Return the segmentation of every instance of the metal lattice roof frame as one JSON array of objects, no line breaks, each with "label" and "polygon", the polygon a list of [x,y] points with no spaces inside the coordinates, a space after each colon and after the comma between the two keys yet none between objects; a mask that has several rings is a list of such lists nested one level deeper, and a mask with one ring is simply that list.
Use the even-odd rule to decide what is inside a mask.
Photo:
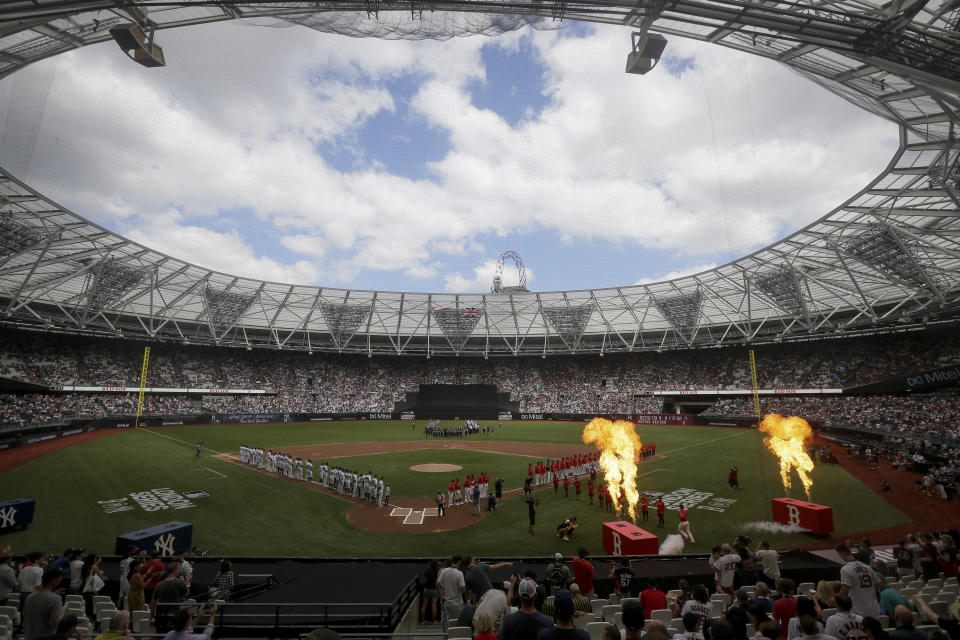
[{"label": "metal lattice roof frame", "polygon": [[[0,321],[61,329],[243,346],[397,354],[520,355],[716,346],[896,326],[921,317],[954,318],[960,301],[960,37],[960,2],[895,0],[885,5],[864,0],[780,2],[678,1],[528,3],[473,0],[403,3],[329,0],[325,2],[260,1],[15,0],[0,7],[0,78],[39,59],[110,38],[108,29],[122,22],[149,20],[161,30],[228,19],[267,18],[296,22],[316,13],[343,11],[366,12],[372,21],[383,11],[416,9],[536,16],[622,25],[711,42],[775,60],[851,102],[900,126],[900,146],[882,174],[836,209],[779,242],[719,268],[667,282],[576,291],[494,294],[457,294],[347,290],[263,282],[212,271],[140,246],[77,216],[0,169],[0,217],[22,226],[23,249],[0,260]],[[888,224],[937,291],[897,279],[843,251],[853,237],[876,228]],[[150,275],[104,309],[87,308],[84,285],[106,258]],[[805,318],[788,314],[756,285],[756,277],[782,264],[794,269],[808,303]],[[690,342],[678,336],[654,301],[700,290],[702,299],[698,329]],[[203,298],[208,288],[248,296],[252,303],[238,319],[217,330],[207,319]],[[581,340],[569,345],[554,331],[542,310],[564,306],[594,307]],[[462,343],[446,339],[432,312],[441,307],[480,309],[478,325]],[[323,305],[360,305],[371,309],[349,339],[324,319]]]}]

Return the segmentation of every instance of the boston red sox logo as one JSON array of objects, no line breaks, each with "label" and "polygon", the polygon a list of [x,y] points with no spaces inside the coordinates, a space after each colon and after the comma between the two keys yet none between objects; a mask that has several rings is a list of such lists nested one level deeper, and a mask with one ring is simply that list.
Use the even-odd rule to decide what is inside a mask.
[{"label": "boston red sox logo", "polygon": [[794,525],[800,525],[800,514],[799,510],[796,506],[791,504],[787,504],[788,514],[788,520],[789,524]]},{"label": "boston red sox logo", "polygon": [[621,538],[618,532],[612,532],[613,538],[613,550],[614,555],[622,555],[622,545]]}]

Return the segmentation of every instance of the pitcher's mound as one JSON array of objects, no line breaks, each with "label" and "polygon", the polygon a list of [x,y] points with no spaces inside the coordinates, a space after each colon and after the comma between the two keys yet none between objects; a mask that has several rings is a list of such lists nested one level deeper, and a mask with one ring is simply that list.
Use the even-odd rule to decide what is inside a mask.
[{"label": "pitcher's mound", "polygon": [[425,464],[422,464],[411,466],[409,470],[420,472],[449,472],[461,470],[463,467],[459,465],[440,463],[429,463]]}]

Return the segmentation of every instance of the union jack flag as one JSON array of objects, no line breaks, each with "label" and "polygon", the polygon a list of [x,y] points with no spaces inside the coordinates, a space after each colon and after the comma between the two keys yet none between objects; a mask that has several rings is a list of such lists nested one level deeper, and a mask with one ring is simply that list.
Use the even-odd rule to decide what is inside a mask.
[{"label": "union jack flag", "polygon": [[461,314],[463,317],[470,318],[478,318],[481,314],[481,309],[474,307],[467,307],[461,310]]}]

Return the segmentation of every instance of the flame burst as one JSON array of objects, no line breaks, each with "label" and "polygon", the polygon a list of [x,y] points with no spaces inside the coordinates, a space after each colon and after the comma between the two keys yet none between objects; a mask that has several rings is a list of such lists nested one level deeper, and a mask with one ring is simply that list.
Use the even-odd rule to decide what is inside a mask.
[{"label": "flame burst", "polygon": [[639,500],[639,495],[636,484],[637,469],[640,458],[642,444],[633,423],[626,421],[612,421],[602,418],[594,418],[585,428],[582,435],[583,442],[587,444],[594,443],[600,452],[599,463],[616,510],[619,515],[621,511],[621,496],[625,496],[628,504],[629,517],[636,523],[636,505]]},{"label": "flame burst", "polygon": [[808,499],[810,500],[813,481],[809,474],[814,468],[814,462],[805,451],[805,443],[812,437],[812,429],[807,421],[797,416],[785,417],[776,414],[767,414],[760,424],[759,430],[769,435],[763,439],[766,446],[780,458],[780,475],[785,489],[788,494],[791,487],[791,469],[796,468]]}]

